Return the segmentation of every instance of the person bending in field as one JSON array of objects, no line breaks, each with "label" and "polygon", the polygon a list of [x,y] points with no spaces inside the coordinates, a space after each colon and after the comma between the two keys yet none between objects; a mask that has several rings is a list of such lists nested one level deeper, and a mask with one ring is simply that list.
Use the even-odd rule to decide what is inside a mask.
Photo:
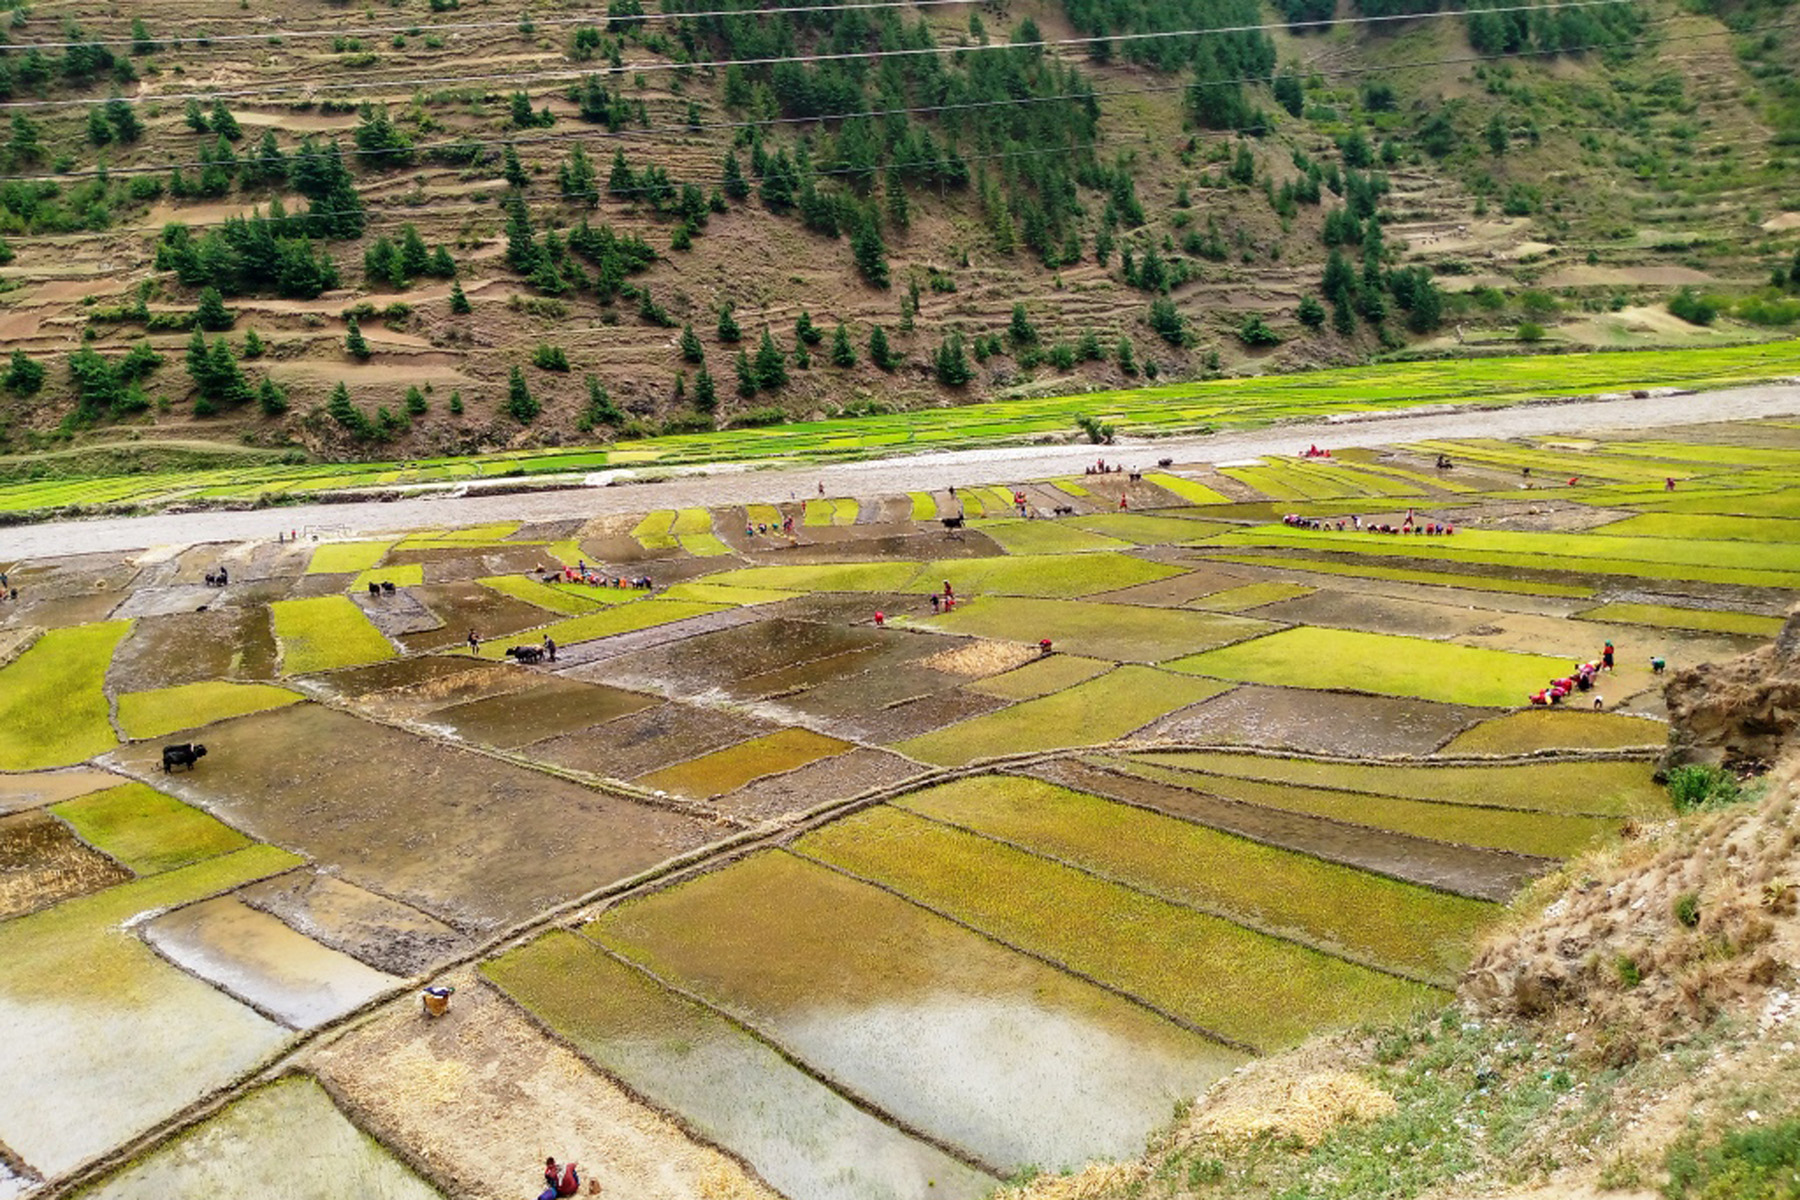
[{"label": "person bending in field", "polygon": [[566,1197],[578,1194],[580,1189],[577,1164],[571,1162],[563,1166],[560,1170],[554,1157],[547,1157],[545,1167],[544,1178],[547,1188],[539,1195],[539,1200],[555,1200],[559,1197]]}]

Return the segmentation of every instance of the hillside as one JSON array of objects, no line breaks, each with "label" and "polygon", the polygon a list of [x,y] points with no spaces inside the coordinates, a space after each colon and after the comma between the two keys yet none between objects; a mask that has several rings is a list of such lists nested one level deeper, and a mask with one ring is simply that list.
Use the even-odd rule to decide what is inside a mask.
[{"label": "hillside", "polygon": [[1492,353],[1532,346],[1689,346],[1773,336],[1800,316],[1792,152],[1800,121],[1791,63],[1800,40],[1772,6],[1699,13],[1660,2],[1390,19],[1386,2],[1260,9],[1246,0],[883,4],[737,17],[743,3],[511,8],[488,0],[391,0],[387,7],[181,0],[137,19],[83,7],[13,11],[0,71],[11,136],[0,149],[0,333],[14,353],[0,389],[0,452],[18,453],[136,433],[349,459],[457,453],[1352,362],[1391,352]]},{"label": "hillside", "polygon": [[[1767,704],[1790,687],[1800,656],[1800,613],[1791,613],[1778,642],[1737,659],[1680,672],[1669,683],[1672,752],[1670,788],[1681,818],[1627,827],[1624,838],[1572,861],[1515,898],[1509,923],[1490,937],[1461,981],[1457,1004],[1432,1018],[1320,1039],[1285,1055],[1252,1064],[1203,1094],[1139,1161],[1093,1165],[1074,1175],[1039,1178],[999,1193],[1006,1200],[1109,1200],[1126,1197],[1282,1196],[1595,1197],[1743,1200],[1792,1196],[1800,1157],[1793,994],[1800,932],[1795,903],[1800,734],[1792,709]],[[1706,762],[1721,758],[1752,774],[1747,782]],[[1742,752],[1747,731],[1776,765]]]}]

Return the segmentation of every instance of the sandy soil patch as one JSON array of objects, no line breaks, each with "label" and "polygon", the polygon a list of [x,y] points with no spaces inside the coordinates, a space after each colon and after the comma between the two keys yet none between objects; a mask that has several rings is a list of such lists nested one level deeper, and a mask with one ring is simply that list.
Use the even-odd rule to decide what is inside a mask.
[{"label": "sandy soil patch", "polygon": [[426,1172],[454,1195],[485,1200],[514,1200],[535,1190],[546,1155],[580,1163],[583,1177],[599,1182],[602,1194],[645,1200],[744,1200],[773,1196],[730,1158],[687,1137],[673,1122],[640,1104],[538,1028],[492,990],[467,973],[451,980],[458,989],[447,1017],[427,1021],[413,1005],[398,1005],[315,1057],[312,1066],[362,1123],[387,1142],[406,1146]]}]

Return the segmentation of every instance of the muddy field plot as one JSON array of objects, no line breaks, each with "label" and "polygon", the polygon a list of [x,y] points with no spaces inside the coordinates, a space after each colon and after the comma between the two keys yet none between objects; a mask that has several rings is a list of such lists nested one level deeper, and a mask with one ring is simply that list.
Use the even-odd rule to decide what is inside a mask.
[{"label": "muddy field plot", "polygon": [[[657,704],[655,698],[602,685],[549,677],[525,689],[441,708],[422,716],[422,723],[468,741],[509,749],[532,742],[584,730]],[[605,740],[605,733],[595,730],[588,735]]]},{"label": "muddy field plot", "polygon": [[131,879],[131,871],[83,842],[62,822],[42,811],[30,811],[0,817],[0,921]]},{"label": "muddy field plot", "polygon": [[108,686],[116,692],[137,691],[221,679],[270,680],[277,674],[277,648],[267,606],[214,608],[201,612],[191,610],[175,615],[146,616],[134,621],[132,632],[114,654],[108,674]]},{"label": "muddy field plot", "polygon": [[[206,768],[165,784],[262,840],[295,849],[369,891],[403,900],[466,932],[496,929],[706,843],[717,832],[699,820],[613,798],[558,779],[309,704],[208,728]],[[148,777],[160,769],[160,758],[135,748],[117,756],[125,769]]]}]

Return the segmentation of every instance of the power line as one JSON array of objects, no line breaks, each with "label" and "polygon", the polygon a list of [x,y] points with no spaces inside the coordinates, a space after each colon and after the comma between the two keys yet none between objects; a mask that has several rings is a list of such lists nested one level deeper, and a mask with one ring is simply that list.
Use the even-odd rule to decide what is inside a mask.
[{"label": "power line", "polygon": [[[1547,50],[1522,50],[1493,55],[1454,56],[1378,67],[1351,67],[1314,70],[1321,77],[1348,78],[1430,67],[1492,62],[1498,59],[1533,58],[1644,44],[1654,39],[1640,38]],[[916,167],[941,167],[957,163],[1076,152],[1098,148],[1098,142],[957,156],[909,165]],[[1223,87],[1266,82],[1259,76],[1194,83],[1168,84],[1116,90],[1099,95],[1155,94],[1204,87]],[[1740,30],[1714,30],[1660,39],[1665,42],[1690,41],[1800,26],[1800,22],[1773,22]],[[633,188],[618,191],[597,188],[564,196],[560,191],[556,198],[576,200],[600,198],[610,194],[627,195],[643,194],[660,188]],[[392,210],[372,213],[363,211],[366,225],[406,224],[414,221],[412,215]],[[7,240],[14,244],[70,244],[74,239],[62,234],[14,235]],[[492,206],[480,203],[429,205],[432,212],[493,211]],[[815,168],[813,176],[833,177],[866,173],[869,167]],[[308,209],[305,213],[289,214],[292,219],[346,215],[353,210]],[[184,222],[189,228],[217,228],[236,218],[222,218],[217,220]],[[132,230],[92,234],[88,240],[115,236],[120,232],[150,236],[152,231]],[[727,181],[722,177],[691,182],[703,187],[721,186]],[[579,136],[572,134],[565,138],[561,135],[545,135],[540,141],[567,140]],[[261,203],[246,206],[260,211]]]},{"label": "power line", "polygon": [[[731,10],[726,9],[691,12],[658,12],[619,16],[601,13],[541,18],[524,14],[518,19],[507,21],[412,23],[407,25],[362,27],[355,36],[426,33],[455,30],[516,29],[527,21],[534,26],[567,26],[617,24],[642,25],[650,22],[735,17],[759,18],[787,14],[825,14],[853,10],[881,10],[979,4],[986,0],[871,0],[867,3],[799,5]],[[271,25],[266,33],[154,37],[143,39],[165,46],[266,41],[270,38],[312,38],[343,37],[349,32],[347,28],[291,30]],[[141,38],[88,38],[80,41],[13,43],[5,45],[4,51],[62,50],[92,46],[135,46]]]},{"label": "power line", "polygon": [[[120,100],[131,105],[169,101],[233,99],[291,93],[428,87],[497,81],[552,80],[679,70],[712,70],[737,66],[765,66],[1000,51],[1053,50],[1104,43],[1160,40],[1211,35],[1263,32],[1291,28],[1287,21],[1222,27],[1110,34],[1058,39],[987,43],[971,46],[933,46],[695,62],[654,61],[593,68],[580,67],[536,72],[504,72],[475,75],[406,79],[368,79],[339,83],[274,84],[239,90],[157,94],[128,97],[90,97],[0,102],[0,110],[89,107]],[[1487,9],[1340,18],[1309,22],[1307,26],[1328,27],[1543,10],[1539,4],[1519,4]],[[1571,0],[1558,9],[1617,7],[1626,0]]]},{"label": "power line", "polygon": [[[338,157],[376,159],[386,156],[428,155],[437,150],[474,147],[527,146],[581,141],[616,142],[665,134],[768,128],[783,125],[837,122],[902,115],[918,115],[1070,101],[1100,100],[1117,96],[1166,93],[1191,89],[1262,84],[1268,81],[1265,76],[1244,76],[1225,80],[1177,83],[937,105],[919,105],[802,117],[777,117],[735,121],[671,122],[624,130],[578,129],[568,133],[486,138],[470,138],[393,148],[339,148]],[[1656,39],[1647,37],[1550,50],[1513,51],[1502,54],[1463,56],[1401,64],[1390,67],[1363,67],[1313,71],[1327,77],[1377,74],[1427,67],[1492,61],[1496,59],[1565,54],[1644,44]],[[61,179],[156,174],[175,169],[203,169],[211,164],[199,160],[89,169],[45,174],[0,175],[0,182],[56,181]],[[1716,30],[1659,39],[1664,43],[1733,35],[1738,31]],[[286,164],[331,158],[327,152],[306,153],[295,151],[282,156]],[[1666,24],[1681,17],[1652,18],[1647,24]],[[1787,27],[1784,22],[1742,31]],[[248,156],[237,160],[240,167],[257,160]]]}]

